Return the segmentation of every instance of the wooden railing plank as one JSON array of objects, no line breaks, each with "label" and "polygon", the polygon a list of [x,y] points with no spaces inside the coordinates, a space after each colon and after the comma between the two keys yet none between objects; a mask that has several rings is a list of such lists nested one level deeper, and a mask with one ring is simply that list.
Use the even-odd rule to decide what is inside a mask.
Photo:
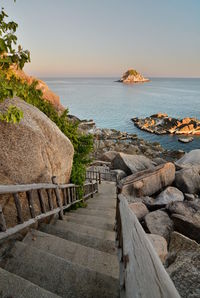
[{"label": "wooden railing plank", "polygon": [[49,184],[37,183],[39,184],[35,184],[17,185],[0,185],[0,194],[5,194],[10,193],[8,194],[24,192],[31,190],[46,189],[56,188],[56,185],[54,184]]},{"label": "wooden railing plank", "polygon": [[123,248],[122,257],[123,267],[121,270],[121,280],[124,280],[125,294],[125,298],[136,298],[140,297],[145,298],[176,298],[180,297],[172,281],[163,266],[159,258],[147,237],[143,229],[132,210],[129,208],[128,203],[124,195],[120,194],[119,196],[119,206],[122,231]]}]

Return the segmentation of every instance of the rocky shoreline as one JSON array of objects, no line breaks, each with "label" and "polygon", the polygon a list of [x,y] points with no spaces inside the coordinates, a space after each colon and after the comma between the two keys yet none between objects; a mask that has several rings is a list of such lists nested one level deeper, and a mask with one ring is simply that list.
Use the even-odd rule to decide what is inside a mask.
[{"label": "rocky shoreline", "polygon": [[91,157],[96,160],[104,159],[105,161],[109,161],[109,157],[112,153],[110,152],[122,152],[128,154],[134,154],[139,155],[141,154],[149,158],[154,159],[158,159],[169,161],[174,161],[180,158],[184,155],[184,151],[180,150],[167,150],[162,147],[159,142],[152,142],[152,143],[140,138],[135,134],[131,134],[126,132],[122,132],[114,129],[98,128],[93,120],[79,120],[76,116],[70,115],[69,116],[70,121],[79,121],[79,129],[81,132],[88,133],[92,134],[94,138],[94,151]]},{"label": "rocky shoreline", "polygon": [[[164,113],[158,113],[145,118],[140,118],[136,117],[131,119],[134,123],[135,126],[142,130],[152,133],[160,135],[166,134],[187,135],[200,135],[200,120],[199,120],[195,118],[191,118],[187,117],[182,119],[173,118]],[[192,141],[192,139],[189,140]]]}]

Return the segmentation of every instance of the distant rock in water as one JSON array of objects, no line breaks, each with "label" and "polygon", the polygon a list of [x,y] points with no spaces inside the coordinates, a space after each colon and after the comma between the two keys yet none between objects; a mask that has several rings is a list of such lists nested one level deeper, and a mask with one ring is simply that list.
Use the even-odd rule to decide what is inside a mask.
[{"label": "distant rock in water", "polygon": [[145,118],[133,118],[131,119],[137,127],[148,132],[158,134],[158,135],[165,134],[175,134],[182,135],[180,134],[195,135],[200,135],[200,120],[199,120],[195,118],[189,118],[189,117],[181,119],[173,118],[164,113],[159,113]]},{"label": "distant rock in water", "polygon": [[193,137],[181,138],[182,137],[178,138],[178,141],[184,143],[188,143],[193,141],[195,139]]},{"label": "distant rock in water", "polygon": [[150,80],[146,78],[145,78],[139,73],[135,70],[133,69],[128,69],[130,70],[126,71],[118,82],[127,83],[140,83],[147,82]]}]

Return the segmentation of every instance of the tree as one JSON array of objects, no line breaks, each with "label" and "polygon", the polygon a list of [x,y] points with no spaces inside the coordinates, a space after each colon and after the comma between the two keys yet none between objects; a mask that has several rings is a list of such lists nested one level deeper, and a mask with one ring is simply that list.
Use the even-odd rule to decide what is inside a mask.
[{"label": "tree", "polygon": [[0,67],[3,69],[8,69],[13,63],[22,69],[23,68],[25,63],[30,62],[30,52],[27,50],[23,50],[23,48],[19,45],[17,45],[17,36],[15,35],[18,25],[18,24],[12,21],[6,22],[6,18],[9,16],[5,13],[3,7],[0,13]]}]

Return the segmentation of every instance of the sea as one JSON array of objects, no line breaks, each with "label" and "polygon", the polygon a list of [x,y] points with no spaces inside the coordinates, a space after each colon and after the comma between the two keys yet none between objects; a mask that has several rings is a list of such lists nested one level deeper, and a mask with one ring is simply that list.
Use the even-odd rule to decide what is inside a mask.
[{"label": "sea", "polygon": [[151,78],[149,82],[141,84],[125,84],[116,82],[117,78],[67,78],[63,77],[59,78],[54,78],[42,78],[55,93],[59,95],[62,104],[69,109],[69,113],[75,115],[81,119],[93,119],[98,127],[103,128],[111,128],[130,133],[136,134],[140,137],[150,142],[159,142],[165,148],[171,150],[183,150],[187,152],[193,149],[200,148],[200,136],[194,137],[194,141],[190,143],[185,144],[178,142],[178,136],[172,135],[164,135],[160,136],[145,132],[137,128],[131,120],[134,117],[146,117],[159,112],[167,113],[169,116],[178,118],[193,117],[200,119],[200,78]]}]

